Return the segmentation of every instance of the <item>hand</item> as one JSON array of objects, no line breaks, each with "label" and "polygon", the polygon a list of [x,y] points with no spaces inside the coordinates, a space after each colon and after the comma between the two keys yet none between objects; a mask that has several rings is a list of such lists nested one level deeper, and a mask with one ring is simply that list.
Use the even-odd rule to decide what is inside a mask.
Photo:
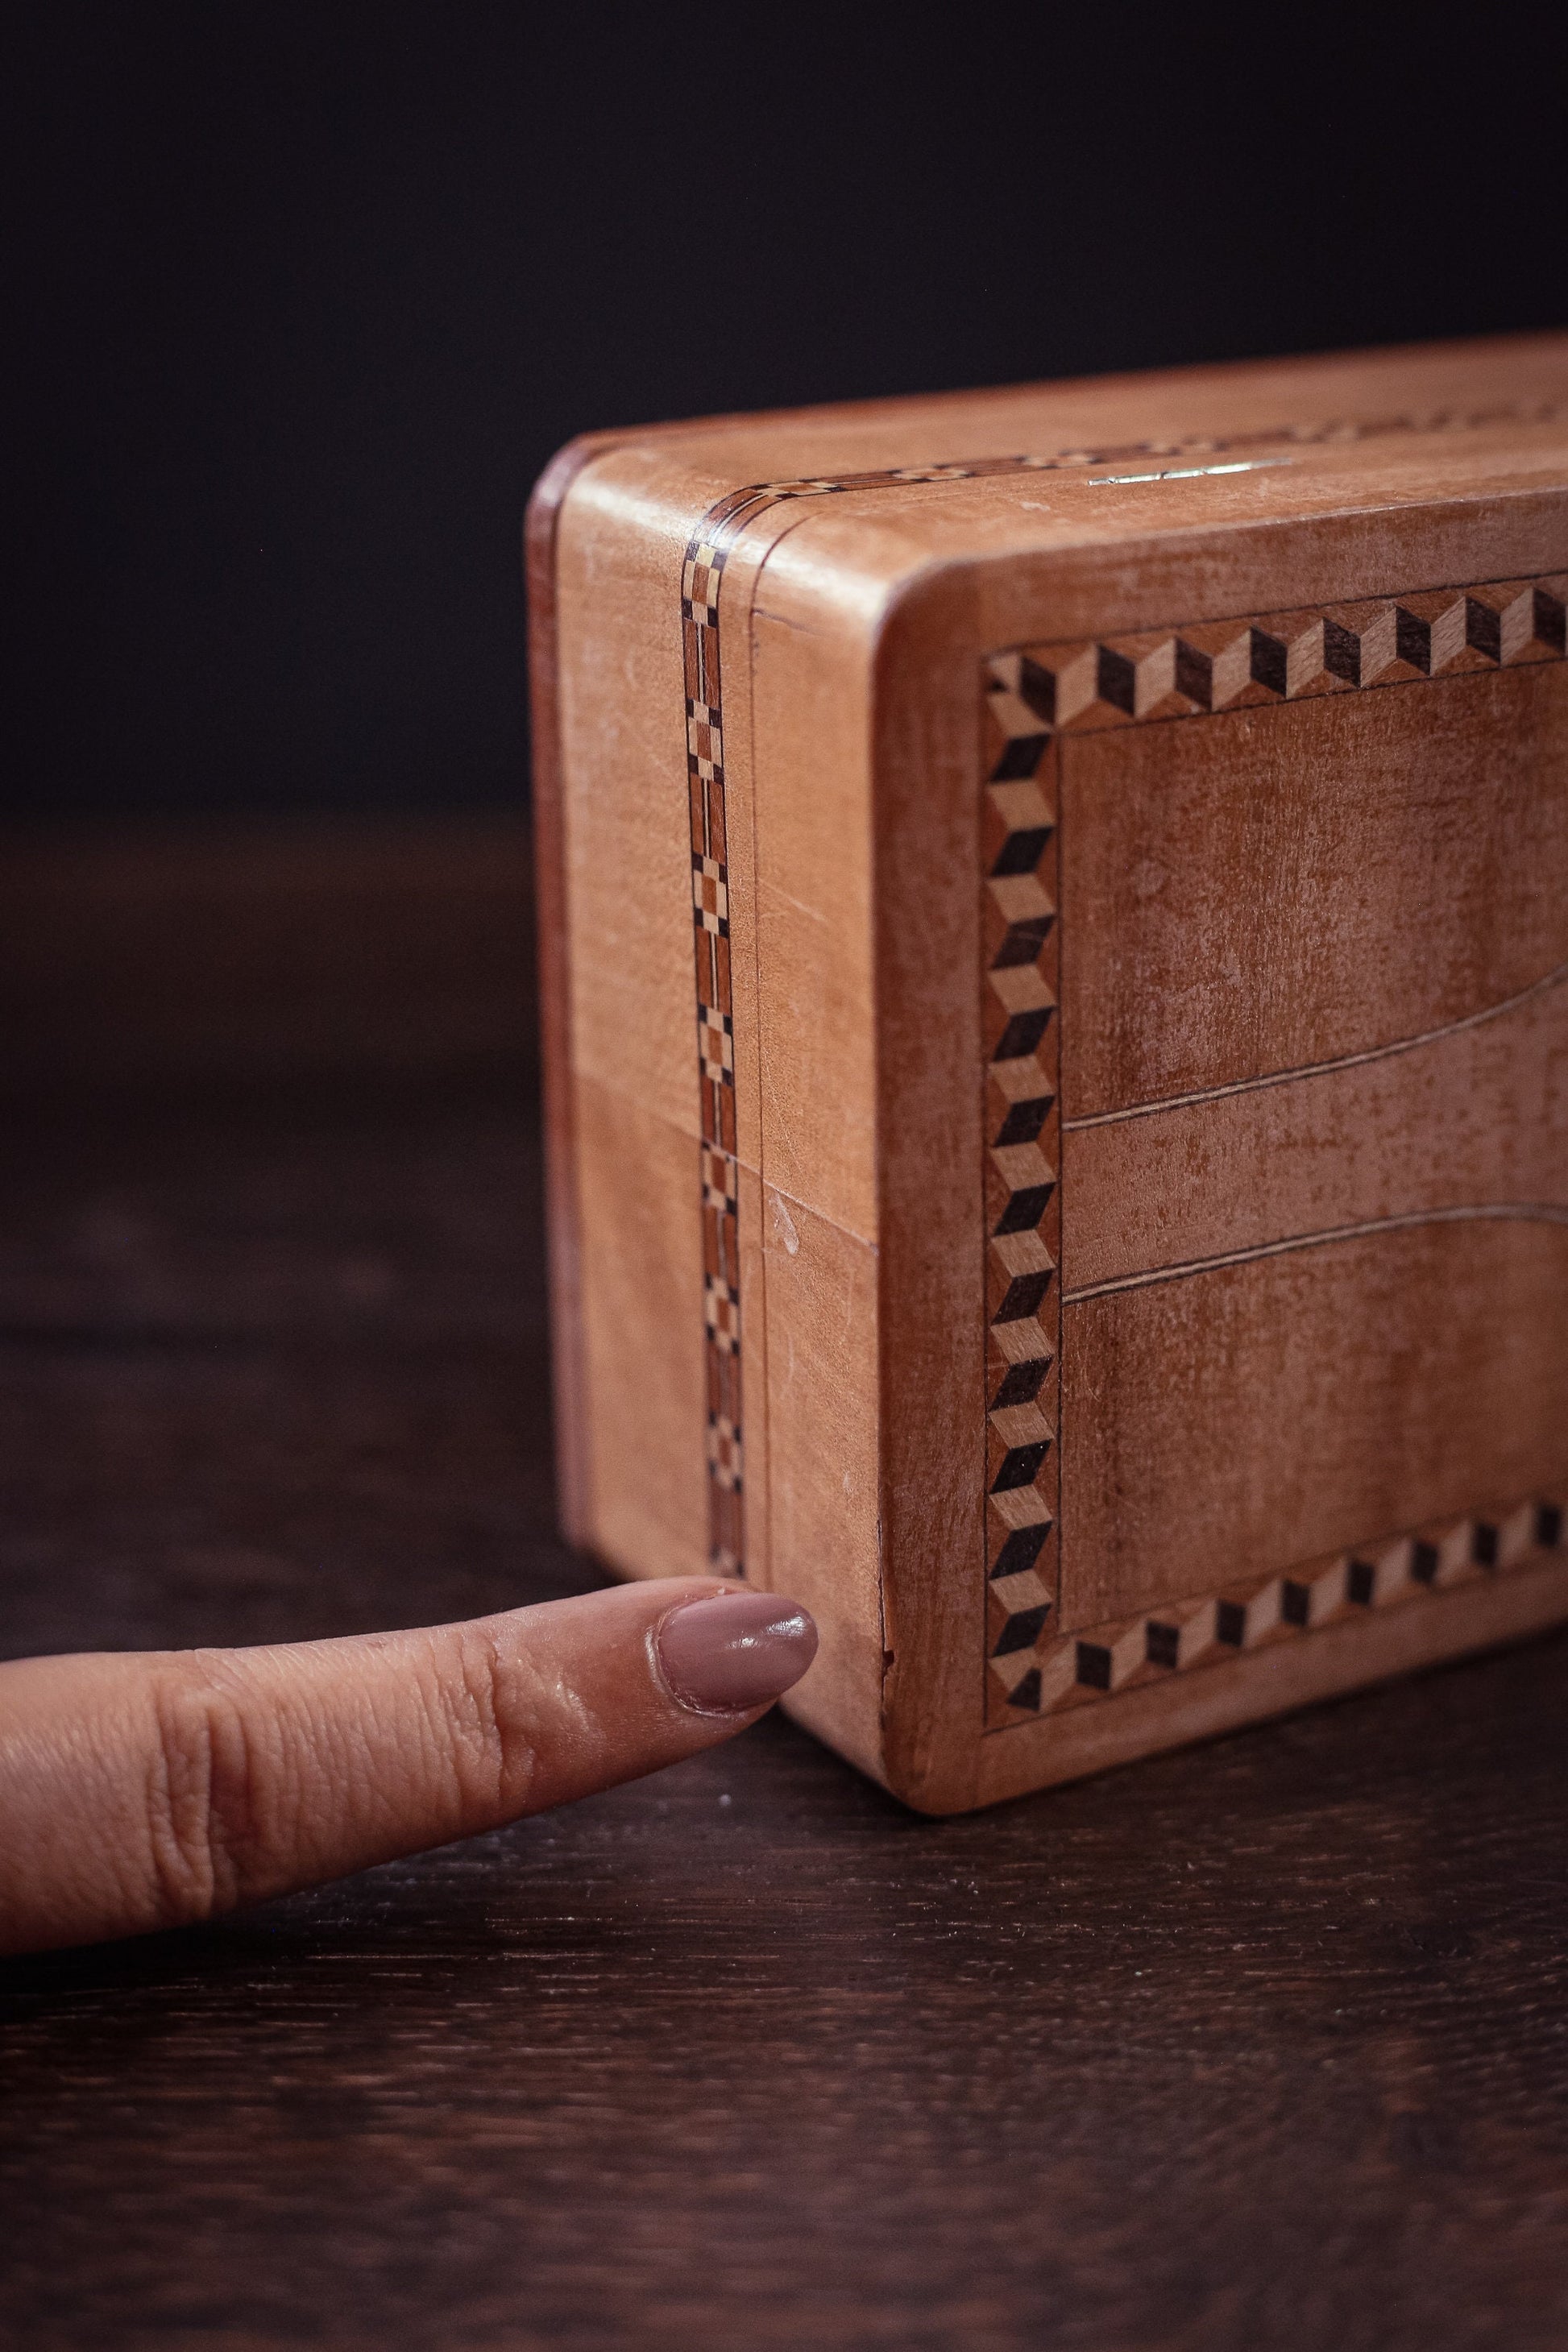
[{"label": "hand", "polygon": [[812,1617],[790,1601],[699,1578],[640,1583],[444,1627],[252,1649],[46,1657],[0,1664],[0,1952],[21,1952],[174,1927],[510,1822],[645,1773],[719,1743],[754,1720],[810,1666],[817,1643]]}]

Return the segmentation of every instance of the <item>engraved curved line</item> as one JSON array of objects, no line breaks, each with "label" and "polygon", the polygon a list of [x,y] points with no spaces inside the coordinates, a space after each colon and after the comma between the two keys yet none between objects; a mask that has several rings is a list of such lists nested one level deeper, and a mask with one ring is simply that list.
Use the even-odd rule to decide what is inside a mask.
[{"label": "engraved curved line", "polygon": [[1157,1285],[1278,1255],[1362,1237],[1431,1224],[1494,1220],[1568,1225],[1568,1207],[1547,1203],[1489,1203],[1409,1213],[1302,1234],[1221,1254],[1199,1260],[1176,1263],[1066,1291],[1062,1294],[1063,1307],[1106,1295]]},{"label": "engraved curved line", "polygon": [[1453,1036],[1513,1012],[1568,980],[1567,961],[1512,996],[1448,1024],[1378,1046],[1322,1062],[1289,1068],[1204,1089],[1150,1100],[1116,1109],[1063,1119],[1064,1134],[1190,1107],[1384,1060]]}]

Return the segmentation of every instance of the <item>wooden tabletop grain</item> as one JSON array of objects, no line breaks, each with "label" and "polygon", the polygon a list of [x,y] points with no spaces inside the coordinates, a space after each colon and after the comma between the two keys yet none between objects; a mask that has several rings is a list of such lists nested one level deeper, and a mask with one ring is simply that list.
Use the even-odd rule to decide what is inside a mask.
[{"label": "wooden tabletop grain", "polygon": [[[163,2352],[536,2347],[1560,2347],[1568,2340],[1567,1640],[1560,1637],[969,1820],[919,1821],[788,1724],[569,1811],[260,1909],[227,1926],[0,1967],[0,2344]],[[576,1590],[593,1574],[552,1533],[536,1129],[500,1097],[397,1087],[349,1111],[300,1106],[33,1123],[0,1181],[0,1629],[6,1652],[310,1636],[437,1619]]]}]

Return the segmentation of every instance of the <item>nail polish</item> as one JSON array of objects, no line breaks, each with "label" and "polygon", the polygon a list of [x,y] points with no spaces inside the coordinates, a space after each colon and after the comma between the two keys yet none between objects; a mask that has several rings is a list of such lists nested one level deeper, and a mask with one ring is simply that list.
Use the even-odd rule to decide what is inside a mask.
[{"label": "nail polish", "polygon": [[817,1629],[809,1612],[787,1599],[763,1592],[733,1591],[680,1604],[658,1623],[655,1643],[659,1669],[668,1688],[681,1704],[700,1712],[743,1712],[776,1698],[805,1675],[817,1649]]}]

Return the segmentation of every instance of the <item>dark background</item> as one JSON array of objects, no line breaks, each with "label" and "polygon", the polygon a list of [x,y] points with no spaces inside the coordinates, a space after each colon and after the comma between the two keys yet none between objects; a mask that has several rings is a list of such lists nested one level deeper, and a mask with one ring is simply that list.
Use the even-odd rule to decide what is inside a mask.
[{"label": "dark background", "polygon": [[24,816],[506,807],[526,793],[518,523],[530,482],[555,446],[578,429],[696,413],[1552,324],[1562,316],[1560,180],[1563,48],[1547,12],[1470,22],[1460,40],[1428,20],[1183,14],[1160,30],[1152,11],[944,11],[933,23],[889,11],[763,12],[739,36],[718,12],[465,5],[267,6],[40,8],[10,57],[12,457],[27,512],[14,541],[10,796]]}]

